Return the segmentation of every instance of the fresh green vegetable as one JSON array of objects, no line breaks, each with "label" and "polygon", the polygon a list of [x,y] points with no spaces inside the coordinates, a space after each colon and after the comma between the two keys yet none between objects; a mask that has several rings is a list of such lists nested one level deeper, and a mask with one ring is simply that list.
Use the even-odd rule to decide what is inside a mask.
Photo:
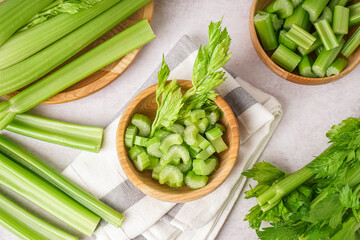
[{"label": "fresh green vegetable", "polygon": [[[134,144],[135,137],[138,132],[138,128],[136,126],[132,125],[131,125],[127,127],[125,134],[125,145],[127,148],[131,148]],[[12,124],[10,123],[8,126],[9,126]]]},{"label": "fresh green vegetable", "polygon": [[217,158],[215,157],[211,157],[205,160],[199,159],[194,159],[193,162],[193,169],[192,171],[197,175],[209,175],[215,171],[219,164],[219,162]]},{"label": "fresh green vegetable", "polygon": [[205,133],[206,136],[208,140],[214,140],[222,136],[223,134],[223,133],[219,128],[215,127]]},{"label": "fresh green vegetable", "polygon": [[322,46],[322,42],[317,32],[315,32],[311,34],[316,38],[316,39],[314,43],[313,43],[309,49],[307,49],[307,50],[299,46],[297,48],[298,52],[303,56],[307,55],[311,53],[317,49],[321,46]]},{"label": "fresh green vegetable", "polygon": [[212,112],[207,115],[207,117],[209,121],[210,125],[215,125],[218,120],[220,119],[221,115],[219,111],[217,110],[213,110]]},{"label": "fresh green vegetable", "polygon": [[313,72],[318,76],[320,77],[324,77],[327,69],[331,65],[338,55],[343,47],[345,43],[345,40],[341,39],[338,38],[339,44],[339,46],[333,49],[327,51],[326,49],[323,49],[316,59],[312,67]]},{"label": "fresh green vegetable", "polygon": [[268,13],[264,11],[258,11],[255,13],[262,15],[266,15],[270,14],[271,18],[271,23],[272,21],[273,28],[275,32],[279,31],[282,27],[284,22],[284,20],[279,18],[277,15],[278,14]]},{"label": "fresh green vegetable", "polygon": [[284,19],[292,15],[293,13],[294,7],[291,2],[290,0],[276,0],[272,2],[265,8],[265,10],[270,13],[277,13],[280,17],[280,18]]},{"label": "fresh green vegetable", "polygon": [[345,57],[349,57],[357,48],[360,44],[360,28],[357,28],[357,29],[353,35],[351,37],[345,44],[341,52]]},{"label": "fresh green vegetable", "polygon": [[308,12],[303,9],[301,5],[297,7],[296,7],[292,15],[286,18],[284,22],[283,28],[287,31],[291,28],[293,24],[295,24],[300,27],[304,29],[309,30],[310,23],[309,16]]},{"label": "fresh green vegetable", "polygon": [[146,169],[146,168],[150,166],[150,159],[146,152],[141,152],[136,158],[133,162],[137,170],[141,172]]},{"label": "fresh green vegetable", "polygon": [[198,128],[199,132],[203,134],[206,130],[208,127],[210,122],[209,122],[208,118],[203,118],[201,119],[197,122],[195,124],[196,127]]},{"label": "fresh green vegetable", "polygon": [[183,184],[184,177],[182,172],[176,167],[171,165],[166,165],[161,171],[159,175],[159,180],[160,184],[162,184],[166,183],[168,186],[173,187],[181,187]]},{"label": "fresh green vegetable", "polygon": [[161,144],[161,139],[158,137],[154,137],[147,141],[146,146],[148,154],[155,157],[161,158],[163,155],[159,148]]},{"label": "fresh green vegetable", "polygon": [[330,50],[335,48],[339,46],[339,44],[335,35],[328,21],[326,20],[322,20],[314,24],[314,26],[322,42],[322,43],[326,50]]},{"label": "fresh green vegetable", "polygon": [[337,58],[329,67],[326,72],[326,75],[329,76],[336,75],[340,74],[340,73],[348,64],[348,63],[345,59],[341,58]]},{"label": "fresh green vegetable", "polygon": [[0,225],[1,225],[17,236],[22,239],[29,239],[46,240],[50,239],[57,240],[73,240],[78,239],[63,231],[56,228],[37,217],[28,212],[17,205],[2,195],[0,195]]},{"label": "fresh green vegetable", "polygon": [[143,137],[139,136],[135,136],[134,140],[134,144],[140,146],[145,147],[148,140],[148,138]]},{"label": "fresh green vegetable", "polygon": [[204,150],[211,145],[211,143],[201,135],[199,134],[197,134],[197,135],[196,139],[197,137],[198,146],[199,148]]},{"label": "fresh green vegetable", "polygon": [[207,159],[213,155],[216,151],[216,149],[211,145],[210,145],[205,149],[201,151],[201,152],[196,155],[196,158],[199,160],[203,160]]},{"label": "fresh green vegetable", "polygon": [[220,153],[228,149],[227,145],[226,144],[222,138],[223,137],[219,137],[213,140],[208,140],[212,143],[211,144],[215,149],[217,153]]},{"label": "fresh green vegetable", "polygon": [[286,37],[287,37],[299,46],[305,49],[309,49],[314,42],[315,42],[316,38],[309,33],[307,31],[300,27],[295,24],[293,24],[290,30],[287,32]]},{"label": "fresh green vegetable", "polygon": [[354,4],[349,6],[349,25],[350,27],[355,26],[360,24],[360,2],[358,2]]},{"label": "fresh green vegetable", "polygon": [[331,0],[305,0],[302,5],[303,8],[309,13],[310,19],[313,22],[315,22],[323,11],[326,6],[329,2]]},{"label": "fresh green vegetable", "polygon": [[221,123],[217,123],[216,122],[215,127],[219,128],[222,132],[226,132],[226,130],[227,130],[225,125]]},{"label": "fresh green vegetable", "polygon": [[176,159],[181,159],[186,165],[190,160],[190,155],[188,150],[185,146],[181,145],[174,145],[164,154],[165,155],[161,158],[160,163],[164,165],[168,164],[172,161]]},{"label": "fresh green vegetable", "polygon": [[322,20],[327,20],[329,23],[330,25],[333,21],[333,15],[332,11],[329,7],[325,7],[322,14],[321,15],[314,23],[316,23]]},{"label": "fresh green vegetable", "polygon": [[0,129],[4,128],[15,118],[16,114],[25,112],[40,103],[57,93],[76,83],[82,79],[135,49],[150,41],[155,37],[147,20],[143,20],[94,48],[63,67],[22,91],[20,93],[6,101],[0,103]]},{"label": "fresh green vegetable", "polygon": [[271,16],[270,14],[259,14],[259,13],[255,15],[254,19],[254,23],[257,33],[262,45],[265,50],[271,50],[275,49],[278,45],[278,44],[274,28],[272,23]]},{"label": "fresh green vegetable", "polygon": [[[118,0],[103,1],[88,11],[100,10],[95,12],[96,15],[101,14],[52,44],[44,49],[42,47],[29,55],[32,55],[17,64],[0,70],[0,95],[5,95],[28,85],[55,68],[105,33],[110,30],[120,22],[129,16],[149,1],[145,0],[124,0],[117,4]],[[33,44],[37,44],[37,41],[45,39],[55,32],[65,29],[59,27],[63,22],[54,24],[51,28],[51,31],[43,28],[49,23],[46,22],[33,29],[20,33],[13,39],[0,48],[0,69],[2,65],[11,63],[11,58],[17,59],[16,56],[23,57],[27,49],[34,50]],[[28,31],[35,31],[33,36],[27,37]],[[42,37],[42,33],[47,35]],[[67,16],[70,14],[63,14]],[[105,11],[108,7],[109,10]]]},{"label": "fresh green vegetable", "polygon": [[195,171],[189,171],[186,175],[185,179],[185,183],[189,188],[194,189],[198,189],[203,187],[207,184],[208,180],[208,177],[203,175],[197,175],[193,172]]},{"label": "fresh green vegetable", "polygon": [[179,134],[172,134],[166,137],[161,141],[161,146],[160,144],[159,150],[163,153],[164,153],[168,152],[169,148],[174,145],[179,145],[183,143],[183,139],[181,135]]},{"label": "fresh green vegetable", "polygon": [[8,40],[10,36],[20,28],[38,12],[46,6],[52,2],[52,0],[35,0],[31,1],[15,0],[8,0],[0,2],[0,46],[4,44]]},{"label": "fresh green vegetable", "polygon": [[206,115],[206,114],[204,109],[195,109],[197,110],[192,110],[189,115],[190,121],[192,121],[194,123],[207,116]]},{"label": "fresh green vegetable", "polygon": [[131,123],[139,129],[139,133],[138,131],[139,136],[146,137],[148,137],[150,133],[151,123],[150,119],[146,116],[141,114],[134,114],[131,120]]},{"label": "fresh green vegetable", "polygon": [[162,170],[166,165],[160,164],[160,163],[153,169],[152,174],[152,178],[158,180],[159,180],[159,177],[160,173]]},{"label": "fresh green vegetable", "polygon": [[176,133],[182,135],[184,133],[185,127],[180,124],[174,123],[173,125],[167,128],[167,130],[168,130],[173,133]]},{"label": "fresh green vegetable", "polygon": [[287,32],[286,30],[281,30],[279,34],[279,38],[278,40],[279,44],[282,44],[283,45],[292,51],[295,51],[297,47],[297,44],[290,39],[286,36]]},{"label": "fresh green vegetable", "polygon": [[292,3],[294,7],[295,7],[299,6],[302,2],[304,0],[291,0]]},{"label": "fresh green vegetable", "polygon": [[146,152],[145,148],[136,145],[131,148],[130,149],[128,152],[128,154],[131,160],[135,161],[137,160],[137,156],[144,152]]},{"label": "fresh green vegetable", "polygon": [[183,174],[187,174],[192,168],[192,161],[191,159],[187,162],[189,163],[181,163],[177,166]]},{"label": "fresh green vegetable", "polygon": [[93,127],[74,124],[67,123],[44,118],[27,114],[18,114],[15,118],[5,129],[22,135],[53,143],[62,145],[78,149],[94,152],[99,152],[101,147],[103,136],[103,129],[98,127]]},{"label": "fresh green vegetable", "polygon": [[345,6],[347,4],[348,0],[331,0],[329,4],[330,5],[328,5],[331,10],[334,10],[334,7],[338,5],[339,6]]},{"label": "fresh green vegetable", "polygon": [[153,170],[159,163],[159,158],[151,156],[150,154],[149,156],[150,162],[149,166],[144,170]]},{"label": "fresh green vegetable", "polygon": [[316,76],[312,71],[312,58],[307,55],[304,55],[298,67],[300,75],[305,77],[312,78],[316,77]]},{"label": "fresh green vegetable", "polygon": [[349,9],[345,7],[341,6],[335,6],[334,9],[334,18],[332,28],[335,34],[346,34],[348,33],[349,15]]},{"label": "fresh green vegetable", "polygon": [[168,131],[163,129],[160,129],[156,131],[154,135],[154,137],[157,137],[161,140],[168,136],[168,135],[172,134],[172,133]]},{"label": "fresh green vegetable", "polygon": [[300,62],[301,61],[301,57],[289,49],[284,46],[280,44],[278,48],[276,50],[271,57],[271,59],[281,67],[290,72],[292,72]]},{"label": "fresh green vegetable", "polygon": [[197,147],[199,143],[198,144],[197,137],[199,130],[196,126],[192,125],[189,126],[188,125],[185,129],[183,137],[185,142],[190,146],[192,146]]},{"label": "fresh green vegetable", "polygon": [[33,173],[20,166],[8,158],[1,154],[0,155],[0,164],[1,168],[0,177],[0,184],[20,195],[32,202],[64,222],[87,236],[91,236],[97,225],[100,219],[100,218],[59,190]]},{"label": "fresh green vegetable", "polygon": [[51,183],[72,198],[87,208],[106,221],[112,224],[117,227],[121,225],[123,218],[122,214],[113,209],[92,196],[92,195],[83,190],[74,184],[57,172],[30,153],[26,151],[8,139],[1,135],[0,136],[0,153],[24,167],[32,171],[47,181]]}]

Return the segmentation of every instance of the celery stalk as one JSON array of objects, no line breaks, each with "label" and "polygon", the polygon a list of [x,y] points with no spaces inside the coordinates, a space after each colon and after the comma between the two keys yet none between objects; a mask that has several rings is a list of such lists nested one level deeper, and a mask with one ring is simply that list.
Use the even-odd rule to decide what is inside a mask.
[{"label": "celery stalk", "polygon": [[341,52],[344,56],[349,57],[357,48],[360,44],[360,26],[346,43],[344,47]]},{"label": "celery stalk", "polygon": [[349,9],[345,7],[341,6],[335,6],[334,9],[334,17],[333,21],[332,28],[335,34],[346,34],[348,33],[349,15]]},{"label": "celery stalk", "polygon": [[290,72],[292,72],[300,62],[302,58],[295,53],[281,44],[278,47],[271,57],[272,60],[281,67]]},{"label": "celery stalk", "polygon": [[[105,0],[107,1],[102,1],[96,4],[92,7],[88,9],[84,9],[75,14],[70,14],[64,13],[50,19],[45,22],[25,31],[21,31],[13,35],[4,45],[0,47],[0,69],[3,69],[23,60],[37,52],[81,26],[111,7],[120,0]],[[97,26],[100,27],[101,23]]]},{"label": "celery stalk", "polygon": [[315,42],[316,38],[312,35],[302,28],[295,24],[293,24],[290,30],[287,32],[286,37],[287,37],[299,46],[305,49],[309,49],[314,42]]},{"label": "celery stalk", "polygon": [[0,129],[5,128],[14,118],[16,114],[25,112],[40,103],[74,84],[79,81],[132,51],[140,47],[155,38],[155,36],[147,20],[144,19],[115,36],[99,45],[46,77],[27,88],[8,100],[0,103]]},{"label": "celery stalk", "polygon": [[350,27],[355,26],[360,24],[360,2],[358,2],[354,4],[349,6],[349,24]]},{"label": "celery stalk", "polygon": [[338,5],[339,6],[345,6],[347,4],[348,0],[331,0],[328,6],[331,10],[334,10],[334,7]]},{"label": "celery stalk", "polygon": [[286,30],[281,30],[279,34],[279,38],[278,40],[279,44],[281,44],[293,51],[295,51],[297,47],[297,45],[290,39],[286,36]]},{"label": "celery stalk", "polygon": [[5,156],[0,153],[0,165],[1,169],[0,174],[0,184],[6,187],[37,205],[43,209],[64,222],[87,236],[91,236],[97,225],[100,219],[100,218],[87,209],[53,186],[33,173],[25,169]]},{"label": "celery stalk", "polygon": [[29,1],[19,0],[7,0],[0,3],[0,46],[9,39],[9,37],[21,27],[42,9],[53,1],[51,0],[33,0]]},{"label": "celery stalk", "polygon": [[322,20],[314,24],[314,26],[316,30],[319,35],[324,47],[325,47],[326,50],[330,50],[339,46],[339,44],[335,35],[328,21],[326,20]]},{"label": "celery stalk", "polygon": [[286,30],[290,30],[290,29],[294,23],[295,24],[304,29],[307,29],[309,24],[309,16],[308,12],[303,9],[301,5],[294,9],[294,11],[293,14],[285,19],[283,27]]},{"label": "celery stalk", "polygon": [[254,23],[257,34],[264,49],[265,50],[271,50],[275,49],[278,45],[278,44],[275,32],[273,26],[271,18],[271,15],[267,13],[257,13],[254,18]]},{"label": "celery stalk", "polygon": [[316,76],[312,71],[312,59],[307,54],[305,57],[304,55],[298,67],[300,75],[306,77],[311,78],[315,78]]},{"label": "celery stalk", "polygon": [[336,75],[340,74],[347,65],[348,64],[347,60],[346,60],[342,58],[338,58],[330,65],[326,72],[326,75],[329,76]]},{"label": "celery stalk", "polygon": [[81,204],[106,221],[112,224],[117,227],[121,225],[123,218],[122,214],[113,209],[100,201],[88,193],[72,183],[67,179],[47,165],[30,153],[20,147],[8,139],[1,135],[0,136],[0,153],[4,155],[13,160],[20,165],[30,170],[31,170],[39,176],[56,186],[56,187]]},{"label": "celery stalk", "polygon": [[311,22],[315,22],[323,11],[326,6],[330,0],[305,0],[302,6],[309,14]]},{"label": "celery stalk", "polygon": [[99,152],[102,143],[103,133],[103,129],[98,127],[85,126],[57,121],[36,116],[27,114],[18,114],[15,118],[5,129],[22,135],[53,143],[62,145],[78,149],[94,152]]},{"label": "celery stalk", "polygon": [[58,229],[39,218],[33,215],[20,207],[2,195],[0,193],[0,224],[8,230],[17,236],[22,239],[27,239],[46,240],[50,239],[55,240],[73,240],[77,239],[77,238],[59,229]]},{"label": "celery stalk", "polygon": [[292,15],[293,14],[294,6],[293,6],[291,1],[289,0],[274,0],[273,2],[268,5],[264,10],[270,13],[277,13],[280,18],[283,19],[284,19]]},{"label": "celery stalk", "polygon": [[[146,4],[150,0],[124,0],[109,9],[69,34],[39,52],[16,64],[0,71],[0,96],[7,94],[26,86],[52,70],[84,48],[99,37],[105,33]],[[7,51],[3,48],[0,48],[0,63],[1,61],[1,51]],[[113,4],[120,0],[110,0]],[[22,45],[19,49],[23,49]],[[33,31],[31,29],[26,31]],[[26,44],[25,48],[29,46]]]},{"label": "celery stalk", "polygon": [[315,30],[315,32],[311,34],[316,38],[315,42],[313,43],[309,49],[305,49],[299,46],[298,45],[297,49],[302,56],[303,56],[307,55],[311,53],[317,49],[321,46],[322,46],[322,43],[320,38],[317,32]]},{"label": "celery stalk", "polygon": [[325,9],[324,9],[322,14],[321,15],[314,23],[318,22],[322,20],[326,20],[325,19],[330,23],[332,23],[333,19],[333,16],[332,11],[329,7],[325,7]]}]

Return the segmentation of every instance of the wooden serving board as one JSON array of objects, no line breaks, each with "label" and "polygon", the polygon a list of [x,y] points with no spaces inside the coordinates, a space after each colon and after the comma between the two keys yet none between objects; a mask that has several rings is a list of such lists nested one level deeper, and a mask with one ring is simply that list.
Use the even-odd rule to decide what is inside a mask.
[{"label": "wooden serving board", "polygon": [[[98,91],[111,83],[121,75],[132,63],[142,48],[138,48],[120,59],[112,63],[96,72],[72,86],[59,93],[45,101],[41,104],[55,104],[69,102],[88,96]],[[154,0],[153,0],[121,23],[98,39],[84,49],[73,57],[69,61],[83,54],[101,43],[136,23],[145,18],[147,18],[151,24],[154,10]],[[19,92],[17,91],[6,96],[9,97],[16,95]]]}]

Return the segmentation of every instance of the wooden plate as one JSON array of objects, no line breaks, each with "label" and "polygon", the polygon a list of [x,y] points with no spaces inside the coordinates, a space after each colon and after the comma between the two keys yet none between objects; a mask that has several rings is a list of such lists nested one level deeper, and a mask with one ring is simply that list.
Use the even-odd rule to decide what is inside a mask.
[{"label": "wooden plate", "polygon": [[[42,104],[55,104],[73,101],[90,95],[98,91],[111,83],[121,75],[132,63],[142,48],[138,48],[122,58],[103,68],[77,83],[43,102]],[[91,49],[137,22],[145,18],[151,23],[154,10],[154,0],[153,0],[108,32],[73,57],[75,58]],[[6,96],[7,97],[11,97],[17,94],[19,92],[17,91]]]},{"label": "wooden plate", "polygon": [[[124,143],[124,137],[125,131],[131,120],[134,113],[141,113],[153,120],[155,116],[157,108],[155,97],[156,84],[148,88],[135,97],[125,110],[118,125],[116,140],[118,157],[123,170],[131,182],[141,191],[150,196],[163,201],[181,203],[198,199],[210,193],[223,183],[230,173],[236,162],[239,148],[239,132],[236,118],[231,109],[224,99],[218,96],[215,102],[224,113],[220,121],[226,126],[227,130],[223,136],[224,140],[229,148],[218,156],[220,160],[220,165],[216,172],[212,174],[209,178],[208,184],[203,188],[195,190],[190,189],[186,186],[179,188],[169,188],[166,184],[162,185],[151,177],[151,171],[147,171],[141,172],[137,171],[132,162],[129,158]],[[189,89],[192,85],[191,81],[183,80],[179,80],[179,84],[183,91]]]},{"label": "wooden plate", "polygon": [[[354,53],[349,56],[349,58],[346,58],[340,54],[338,55],[345,58],[348,62],[348,66],[338,75],[334,75],[329,77],[317,78],[311,78],[303,77],[299,75],[289,72],[285,70],[272,61],[270,57],[272,52],[267,52],[263,49],[257,36],[253,20],[255,14],[257,10],[262,10],[273,0],[253,0],[250,12],[249,19],[249,28],[251,40],[255,50],[259,57],[268,68],[276,74],[282,78],[291,82],[306,85],[316,85],[323,84],[335,81],[343,77],[352,71],[360,62],[360,48],[357,48]],[[354,33],[358,26],[356,26],[349,29],[349,33],[343,37],[346,41]],[[357,3],[358,1],[352,1]]]}]

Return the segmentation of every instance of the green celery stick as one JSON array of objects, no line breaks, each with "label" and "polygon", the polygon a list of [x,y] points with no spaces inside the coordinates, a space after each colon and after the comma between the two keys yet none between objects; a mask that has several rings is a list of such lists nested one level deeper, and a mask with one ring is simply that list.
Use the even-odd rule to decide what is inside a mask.
[{"label": "green celery stick", "polygon": [[314,42],[315,42],[316,38],[305,30],[295,24],[293,24],[290,30],[287,32],[286,37],[287,37],[299,46],[305,49],[309,49]]},{"label": "green celery stick", "polygon": [[302,5],[303,8],[308,12],[310,17],[310,21],[315,22],[323,11],[326,6],[329,2],[331,0],[305,0]]},{"label": "green celery stick", "polygon": [[326,50],[330,50],[339,46],[339,44],[335,35],[328,21],[326,20],[322,20],[314,24],[314,26],[321,39],[322,43]]},{"label": "green celery stick", "polygon": [[301,5],[297,7],[296,7],[292,15],[286,18],[284,22],[283,28],[288,31],[294,23],[295,24],[299,26],[304,29],[308,30],[309,23],[310,21],[308,12],[303,9]]},{"label": "green celery stick", "polygon": [[307,55],[311,53],[317,49],[321,46],[322,46],[322,43],[320,38],[317,32],[315,30],[315,32],[311,34],[316,38],[315,42],[313,43],[309,49],[307,49],[307,50],[299,46],[298,45],[297,49],[302,56],[303,56]]},{"label": "green celery stick", "polygon": [[303,0],[291,0],[291,2],[294,7],[294,8],[300,5],[301,4]]},{"label": "green celery stick", "polygon": [[294,7],[291,2],[290,0],[275,0],[266,7],[265,10],[266,11],[270,13],[277,13],[281,19],[284,19],[292,15],[293,13]]},{"label": "green celery stick", "polygon": [[349,25],[350,27],[355,26],[360,24],[360,2],[358,2],[354,4],[349,6]]},{"label": "green celery stick", "polygon": [[348,64],[348,63],[345,59],[341,58],[337,58],[329,67],[326,72],[327,77],[328,76],[337,75],[341,73],[345,68]]},{"label": "green celery stick", "polygon": [[0,103],[0,129],[5,128],[14,118],[16,114],[25,112],[43,101],[67,88],[112,62],[122,57],[128,53],[156,38],[147,20],[144,19],[108,40],[99,45],[61,68],[22,91],[20,93],[6,101]]},{"label": "green celery stick", "polygon": [[334,10],[334,7],[337,5],[341,6],[345,6],[347,4],[348,0],[331,0],[328,6],[331,10]]},{"label": "green celery stick", "polygon": [[312,71],[312,58],[307,55],[305,57],[304,55],[301,61],[298,66],[300,75],[305,77],[312,78],[316,78],[316,76]]},{"label": "green celery stick", "polygon": [[270,14],[272,23],[273,25],[274,31],[276,32],[282,28],[284,21],[284,20],[279,18],[276,14],[272,13],[268,13],[264,11],[258,11],[255,13],[262,15]]},{"label": "green celery stick", "polygon": [[301,57],[289,49],[285,47],[286,46],[280,44],[278,48],[276,50],[271,57],[272,60],[281,67],[290,72],[292,72],[300,62],[301,61]]},{"label": "green celery stick", "polygon": [[360,44],[360,28],[357,28],[357,29],[353,35],[351,37],[346,43],[341,52],[344,56],[349,57],[357,48]]},{"label": "green celery stick", "polygon": [[281,44],[285,46],[290,49],[290,50],[295,51],[297,47],[296,43],[295,43],[290,39],[286,36],[287,31],[285,30],[281,30],[279,34],[279,41],[278,39],[279,44]]},{"label": "green celery stick", "polygon": [[341,6],[335,6],[334,9],[334,17],[333,21],[332,28],[335,34],[348,34],[349,15],[349,9],[345,7]]},{"label": "green celery stick", "polygon": [[271,50],[275,49],[278,45],[277,39],[276,36],[271,19],[271,18],[270,14],[256,14],[254,18],[254,23],[257,33],[257,34],[264,49],[265,50]]},{"label": "green celery stick", "polygon": [[332,11],[329,7],[325,7],[325,9],[324,9],[322,14],[321,15],[314,23],[318,22],[322,20],[326,20],[325,19],[330,23],[332,23],[333,19],[333,16]]}]

